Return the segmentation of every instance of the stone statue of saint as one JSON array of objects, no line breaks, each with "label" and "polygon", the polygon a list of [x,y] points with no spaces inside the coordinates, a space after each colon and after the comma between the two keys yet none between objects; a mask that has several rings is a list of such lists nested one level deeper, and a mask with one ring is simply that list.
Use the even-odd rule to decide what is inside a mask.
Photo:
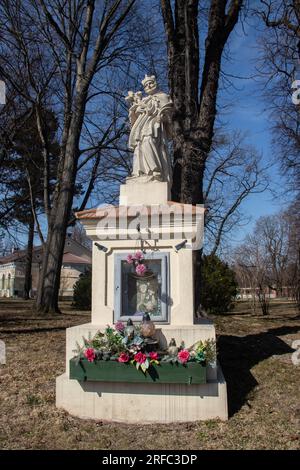
[{"label": "stone statue of saint", "polygon": [[134,151],[133,162],[133,169],[130,181],[142,177],[143,181],[151,181],[156,180],[171,183],[172,173],[172,167],[168,149],[168,141],[171,137],[172,132],[171,119],[173,106],[169,95],[158,90],[157,84],[155,76],[146,76],[142,82],[147,97],[143,97],[141,92],[136,93],[129,91],[126,100],[130,105],[129,112],[129,117],[131,126],[131,130],[129,138],[129,148]]}]

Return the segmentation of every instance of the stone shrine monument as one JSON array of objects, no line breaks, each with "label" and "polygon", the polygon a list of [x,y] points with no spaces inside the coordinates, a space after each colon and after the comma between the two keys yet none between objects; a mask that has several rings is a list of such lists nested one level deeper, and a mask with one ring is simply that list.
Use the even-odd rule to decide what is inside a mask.
[{"label": "stone shrine monument", "polygon": [[[224,420],[228,419],[226,383],[219,365],[216,361],[206,364],[204,380],[196,382],[190,375],[188,382],[183,383],[175,377],[180,367],[189,375],[188,366],[169,366],[174,372],[174,377],[143,381],[143,372],[130,365],[115,364],[136,375],[133,381],[119,380],[117,376],[93,380],[75,380],[70,371],[70,362],[77,344],[103,330],[119,322],[139,324],[146,312],[155,324],[155,339],[159,349],[167,349],[169,344],[184,344],[187,348],[200,341],[215,340],[215,328],[210,320],[196,318],[194,310],[193,251],[202,247],[204,208],[170,201],[170,189],[172,177],[172,169],[168,146],[172,128],[172,101],[168,95],[158,90],[155,76],[146,76],[142,82],[146,96],[130,91],[125,99],[129,105],[129,116],[131,127],[129,147],[133,152],[133,171],[120,188],[119,206],[107,206],[86,210],[76,214],[93,243],[92,282],[92,314],[91,323],[68,328],[66,336],[66,372],[56,379],[56,405],[79,417],[133,423],[162,423],[204,420],[218,418]],[[130,259],[138,249],[149,271],[133,273]],[[159,373],[168,368],[162,364],[156,368]]]}]

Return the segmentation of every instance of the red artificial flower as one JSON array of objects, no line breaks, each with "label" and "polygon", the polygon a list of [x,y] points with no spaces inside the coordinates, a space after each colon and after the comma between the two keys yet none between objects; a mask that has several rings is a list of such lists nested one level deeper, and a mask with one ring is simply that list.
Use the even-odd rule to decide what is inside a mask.
[{"label": "red artificial flower", "polygon": [[128,362],[130,358],[128,354],[124,352],[122,352],[118,358],[118,362],[122,363],[126,363]]},{"label": "red artificial flower", "polygon": [[90,362],[94,362],[94,361],[96,357],[96,355],[93,348],[88,348],[84,353],[84,355],[87,359]]},{"label": "red artificial flower", "polygon": [[147,358],[147,356],[141,352],[137,352],[139,353],[135,354],[134,359],[136,362],[140,364],[145,363],[145,362]]},{"label": "red artificial flower", "polygon": [[156,352],[151,352],[150,351],[149,356],[151,360],[156,360],[157,362],[158,358],[158,353]]},{"label": "red artificial flower", "polygon": [[177,357],[179,361],[183,364],[184,364],[189,360],[190,356],[190,354],[188,350],[184,349],[184,350],[179,351]]}]

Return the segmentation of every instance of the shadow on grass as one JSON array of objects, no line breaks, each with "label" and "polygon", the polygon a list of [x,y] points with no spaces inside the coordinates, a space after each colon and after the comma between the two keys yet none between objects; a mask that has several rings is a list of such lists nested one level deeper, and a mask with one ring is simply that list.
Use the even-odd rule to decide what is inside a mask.
[{"label": "shadow on grass", "polygon": [[286,326],[270,329],[266,332],[243,336],[223,335],[219,336],[218,341],[218,354],[227,385],[229,413],[230,417],[237,413],[247,401],[247,397],[251,391],[259,384],[251,373],[251,368],[262,361],[274,355],[281,355],[294,352],[295,351],[282,340],[278,336],[296,333],[300,330],[300,325],[297,326]]},{"label": "shadow on grass", "polygon": [[212,315],[212,318],[219,317],[224,317],[222,318],[231,317],[239,317],[248,316],[252,318],[268,319],[274,319],[274,316],[277,317],[277,312],[281,313],[286,321],[286,315],[290,315],[291,313],[298,314],[297,309],[296,303],[290,300],[283,300],[279,301],[275,300],[271,300],[269,305],[270,311],[268,315],[264,316],[258,303],[256,304],[256,308],[254,311],[251,304],[249,301],[240,301],[235,303],[233,309],[227,312]]}]

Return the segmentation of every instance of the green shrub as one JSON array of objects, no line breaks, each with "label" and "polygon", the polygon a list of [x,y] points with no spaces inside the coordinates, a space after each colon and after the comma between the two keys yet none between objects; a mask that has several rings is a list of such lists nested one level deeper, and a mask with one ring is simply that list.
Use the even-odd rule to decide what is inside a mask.
[{"label": "green shrub", "polygon": [[91,270],[87,270],[84,274],[81,274],[78,280],[74,285],[73,290],[73,306],[77,308],[83,309],[87,309],[87,310],[91,309]]},{"label": "green shrub", "polygon": [[216,255],[204,255],[202,262],[202,282],[200,287],[201,289],[201,306],[208,312],[216,314],[226,312],[232,309],[234,305],[234,299],[237,294],[237,287],[238,287],[233,270],[225,263],[219,259]]}]

